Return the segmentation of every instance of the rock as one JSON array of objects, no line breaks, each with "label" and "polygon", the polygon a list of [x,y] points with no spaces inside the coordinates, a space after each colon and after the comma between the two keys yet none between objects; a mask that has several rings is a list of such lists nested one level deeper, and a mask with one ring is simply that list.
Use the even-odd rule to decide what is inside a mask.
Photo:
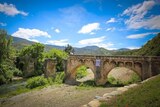
[{"label": "rock", "polygon": [[121,94],[119,91],[112,91],[112,92],[108,94],[111,96],[115,96]]},{"label": "rock", "polygon": [[95,99],[97,99],[101,98],[101,96],[95,96]]},{"label": "rock", "polygon": [[118,88],[117,87],[117,91],[121,91],[124,92],[128,90],[128,88],[122,87]]},{"label": "rock", "polygon": [[91,107],[99,107],[100,105],[100,104],[99,100],[95,99],[91,101],[88,103],[88,106]]},{"label": "rock", "polygon": [[124,86],[124,88],[129,88],[127,89],[131,88],[128,86]]},{"label": "rock", "polygon": [[100,97],[98,100],[101,102],[106,102],[110,99],[104,97]]},{"label": "rock", "polygon": [[102,96],[105,98],[110,99],[112,97],[110,93],[107,93]]},{"label": "rock", "polygon": [[132,84],[128,86],[131,87],[131,88],[139,85],[137,84]]}]

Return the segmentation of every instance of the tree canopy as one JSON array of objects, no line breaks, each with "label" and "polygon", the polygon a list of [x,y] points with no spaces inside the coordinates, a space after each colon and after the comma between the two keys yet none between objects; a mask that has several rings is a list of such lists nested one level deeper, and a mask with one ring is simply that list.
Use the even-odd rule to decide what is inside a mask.
[{"label": "tree canopy", "polygon": [[68,43],[67,47],[65,47],[64,51],[69,54],[74,54],[74,48],[70,45]]}]

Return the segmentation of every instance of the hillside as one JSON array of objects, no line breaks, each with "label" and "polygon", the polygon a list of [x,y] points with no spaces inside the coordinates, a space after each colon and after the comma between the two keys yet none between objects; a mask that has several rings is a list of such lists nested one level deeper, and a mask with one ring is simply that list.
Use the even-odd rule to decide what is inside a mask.
[{"label": "hillside", "polygon": [[[88,47],[78,48],[74,47],[75,53],[75,54],[80,55],[112,55],[112,51],[107,50],[103,48],[100,48],[96,46],[86,46]],[[21,49],[26,46],[34,44],[36,42],[28,41],[28,40],[16,37],[13,37],[13,45],[16,49],[20,50],[18,49]],[[45,51],[49,51],[50,49],[54,48],[62,50],[64,50],[65,47],[63,46],[49,45],[45,45]]]},{"label": "hillside", "polygon": [[160,33],[158,33],[157,36],[156,36],[152,39],[150,40],[139,49],[131,50],[126,50],[126,49],[122,51],[116,51],[118,50],[114,51],[113,50],[113,55],[130,55],[145,56],[160,56]]},{"label": "hillside", "polygon": [[160,33],[158,33],[157,36],[156,36],[151,40],[150,40],[143,46],[141,47],[143,48],[141,48],[132,54],[135,55],[150,56],[160,56]]}]

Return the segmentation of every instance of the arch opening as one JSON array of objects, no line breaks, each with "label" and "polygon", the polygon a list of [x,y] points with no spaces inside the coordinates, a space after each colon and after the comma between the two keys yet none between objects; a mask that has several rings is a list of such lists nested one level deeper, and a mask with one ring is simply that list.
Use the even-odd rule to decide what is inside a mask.
[{"label": "arch opening", "polygon": [[137,74],[138,73],[128,68],[124,67],[116,67],[114,68],[109,72],[107,76],[107,80],[110,84],[117,85],[125,85],[138,82],[141,81],[141,77]]},{"label": "arch opening", "polygon": [[72,72],[71,75],[72,73],[72,78],[74,78],[74,81],[75,79],[77,85],[93,85],[91,86],[95,85],[95,75],[96,75],[93,69],[93,68],[90,67],[83,64],[82,64],[80,65],[79,65],[76,67],[75,68]]}]

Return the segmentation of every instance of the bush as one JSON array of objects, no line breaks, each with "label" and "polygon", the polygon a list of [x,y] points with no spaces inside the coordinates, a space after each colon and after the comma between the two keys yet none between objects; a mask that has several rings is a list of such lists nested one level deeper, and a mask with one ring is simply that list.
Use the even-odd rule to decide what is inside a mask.
[{"label": "bush", "polygon": [[20,69],[14,68],[13,71],[13,75],[16,76],[22,77],[23,75],[22,71],[18,70]]},{"label": "bush", "polygon": [[114,85],[126,85],[137,82],[141,81],[140,77],[135,73],[133,73],[131,79],[127,81],[122,81],[118,79],[113,78],[115,77],[110,76],[108,79],[109,83],[110,83]]},{"label": "bush", "polygon": [[27,84],[26,87],[32,89],[40,86],[44,86],[48,84],[48,80],[45,78],[41,76],[36,76],[38,77],[33,77],[27,80]]},{"label": "bush", "polygon": [[53,82],[58,84],[62,84],[64,79],[64,72],[57,72],[55,78],[54,77]]},{"label": "bush", "polygon": [[8,82],[12,81],[13,74],[12,67],[5,64],[1,64],[0,67],[0,85],[6,83],[10,83]]},{"label": "bush", "polygon": [[88,72],[87,74],[87,67],[83,66],[82,66],[78,68],[76,74],[76,78],[79,79],[83,78],[83,77],[87,76]]}]

